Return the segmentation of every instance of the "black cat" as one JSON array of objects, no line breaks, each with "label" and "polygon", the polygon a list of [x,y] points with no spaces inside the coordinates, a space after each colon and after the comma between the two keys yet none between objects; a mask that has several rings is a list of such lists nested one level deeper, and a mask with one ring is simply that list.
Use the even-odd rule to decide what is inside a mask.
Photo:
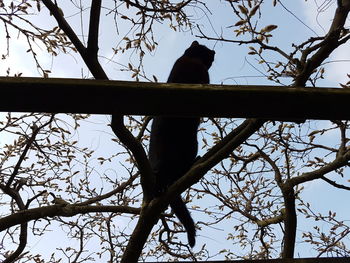
[{"label": "black cat", "polygon": [[[165,191],[173,183],[186,173],[193,164],[196,157],[198,148],[197,137],[197,132],[200,121],[199,117],[174,117],[158,116],[153,119],[151,133],[149,155],[150,163],[156,178],[156,192],[158,195]],[[190,47],[185,52],[174,64],[167,82],[172,83],[209,84],[209,76],[208,71],[214,59],[215,52],[200,44],[195,40]],[[189,244],[192,248],[195,244],[195,239],[196,231],[194,222],[187,208],[180,195],[170,201],[170,206],[185,228],[187,232]],[[181,101],[178,106],[181,107]]]}]

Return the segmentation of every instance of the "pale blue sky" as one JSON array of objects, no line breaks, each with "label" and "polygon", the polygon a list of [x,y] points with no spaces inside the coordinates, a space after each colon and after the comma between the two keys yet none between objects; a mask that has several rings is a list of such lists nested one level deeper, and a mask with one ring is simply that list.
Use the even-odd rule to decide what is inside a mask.
[{"label": "pale blue sky", "polygon": [[[316,33],[322,35],[328,28],[335,6],[331,1],[313,1],[296,0],[292,1],[282,1],[288,9],[296,15],[298,19],[281,7],[273,8],[270,3],[264,6],[261,21],[261,28],[271,23],[279,26],[273,33],[274,37],[270,43],[272,45],[280,46],[286,51],[291,51],[291,43],[298,44]],[[212,83],[255,85],[274,84],[261,77],[251,77],[261,75],[249,65],[246,60],[258,67],[254,57],[247,55],[248,50],[246,46],[217,43],[210,41],[198,40],[216,51],[215,61],[210,71]],[[160,82],[165,82],[173,64],[195,38],[190,32],[173,32],[165,24],[157,26],[156,38],[159,45],[156,51],[152,54],[147,54],[145,58],[145,67],[148,74],[157,76]],[[334,189],[322,182],[314,182],[305,186],[306,190],[303,195],[308,201],[312,202],[314,207],[320,210],[327,211],[333,208],[342,217],[350,219],[350,213],[343,205],[343,200],[350,198],[350,194],[344,191],[338,190],[335,195]],[[236,22],[231,10],[223,5],[222,1],[206,1],[213,15],[204,16],[200,10],[190,10],[205,27],[205,32],[212,36],[223,31],[227,38],[236,39],[232,28],[226,28]],[[105,152],[113,153],[116,149],[110,143],[111,134],[107,125],[109,121],[109,116],[96,116],[92,119],[92,123],[88,124],[79,132],[80,143],[90,145]],[[53,59],[44,54],[39,56],[46,68],[52,70],[51,77],[63,77],[76,78],[89,76],[86,68],[79,57],[75,54],[63,55]],[[0,74],[4,75],[7,67],[11,66],[11,73],[24,72],[23,76],[39,76],[33,62],[28,58],[27,47],[22,37],[11,43],[11,57],[5,62],[0,63]],[[111,58],[117,62],[126,64],[130,61],[130,56],[113,56],[112,47],[120,40],[112,24],[112,17],[108,16],[102,23],[100,35],[100,56]],[[339,82],[344,82],[348,80],[346,75],[349,62],[328,64],[328,69],[325,80],[319,85],[324,86],[337,86]],[[120,67],[112,62],[101,59],[102,65],[111,79],[130,80],[130,74],[119,71]],[[331,59],[350,60],[350,54],[349,43],[344,47],[339,49]],[[75,25],[75,29],[79,30],[79,16],[72,16],[71,10],[67,9],[63,11]],[[52,237],[41,237],[33,246],[40,251]],[[204,237],[199,239],[199,245],[217,236],[213,233],[200,233]],[[222,240],[218,239],[213,241],[212,246],[221,247],[226,243]],[[308,256],[308,252],[304,247],[296,247],[301,256]],[[39,20],[42,25],[56,25],[51,16],[51,20]],[[301,221],[298,230],[306,229],[310,226]],[[131,60],[135,62],[138,59],[132,56]],[[322,7],[327,7],[326,3],[330,3],[324,12]],[[299,19],[311,28],[306,27]],[[4,48],[3,41],[0,49]],[[274,55],[270,59],[277,59]],[[285,83],[291,82],[287,78]],[[57,232],[52,234],[57,237]]]}]

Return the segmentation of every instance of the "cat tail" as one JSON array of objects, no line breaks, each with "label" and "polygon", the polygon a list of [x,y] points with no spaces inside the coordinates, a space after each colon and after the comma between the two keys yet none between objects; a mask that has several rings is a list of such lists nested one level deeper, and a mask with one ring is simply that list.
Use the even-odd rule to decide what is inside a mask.
[{"label": "cat tail", "polygon": [[194,222],[185,204],[180,195],[176,197],[170,202],[170,206],[175,214],[183,225],[186,230],[188,239],[188,242],[191,247],[194,247],[195,243],[195,241],[196,231]]}]

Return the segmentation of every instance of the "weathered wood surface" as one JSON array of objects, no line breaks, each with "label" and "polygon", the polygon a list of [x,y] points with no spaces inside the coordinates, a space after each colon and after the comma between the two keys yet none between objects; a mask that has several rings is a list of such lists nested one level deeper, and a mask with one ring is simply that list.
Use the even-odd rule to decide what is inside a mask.
[{"label": "weathered wood surface", "polygon": [[333,88],[300,88],[269,86],[259,86],[201,85],[197,84],[189,85],[180,84],[90,80],[72,79],[13,78],[2,77],[0,81],[0,90],[2,95],[0,100],[0,111],[7,112],[38,112],[73,113],[110,114],[114,112],[133,115],[161,115],[193,116],[246,118],[251,117],[271,119],[350,119],[349,103],[350,99],[350,90]]}]

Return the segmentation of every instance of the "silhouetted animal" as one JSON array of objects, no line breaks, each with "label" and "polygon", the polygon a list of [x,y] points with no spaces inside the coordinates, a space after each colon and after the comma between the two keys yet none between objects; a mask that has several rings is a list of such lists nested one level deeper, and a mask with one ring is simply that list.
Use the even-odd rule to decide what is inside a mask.
[{"label": "silhouetted animal", "polygon": [[[185,174],[190,168],[194,162],[196,157],[198,148],[197,137],[197,132],[200,121],[200,117],[176,117],[156,116],[153,120],[151,132],[149,155],[150,163],[156,178],[156,192],[158,195],[165,191],[173,183]],[[168,83],[209,84],[209,76],[208,71],[214,59],[215,52],[200,44],[195,40],[190,47],[185,52],[175,63],[168,78]],[[194,222],[187,208],[180,195],[170,201],[170,206],[187,231],[188,241],[192,248],[195,244],[195,239],[196,231]],[[181,108],[181,102],[177,105]]]}]

